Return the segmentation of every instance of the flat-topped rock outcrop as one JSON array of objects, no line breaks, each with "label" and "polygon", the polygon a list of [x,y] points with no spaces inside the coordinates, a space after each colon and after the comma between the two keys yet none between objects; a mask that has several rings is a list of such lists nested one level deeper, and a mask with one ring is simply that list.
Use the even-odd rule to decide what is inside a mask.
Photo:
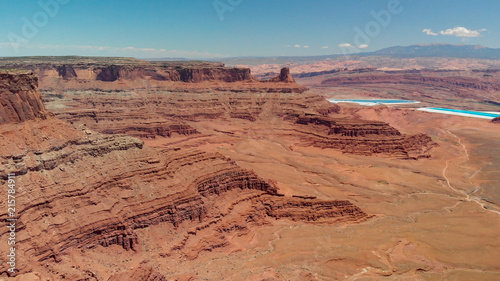
[{"label": "flat-topped rock outcrop", "polygon": [[156,62],[125,58],[96,58],[74,57],[58,57],[51,61],[31,57],[21,58],[4,59],[0,61],[0,67],[32,70],[40,79],[40,89],[53,91],[76,90],[126,90],[149,89],[176,91],[182,92],[189,90],[206,92],[212,90],[238,92],[245,90],[257,92],[292,92],[299,93],[304,92],[306,88],[295,83],[289,72],[289,68],[284,68],[281,74],[275,79],[260,81],[253,76],[249,68],[226,67],[220,63],[193,61],[165,62]]}]

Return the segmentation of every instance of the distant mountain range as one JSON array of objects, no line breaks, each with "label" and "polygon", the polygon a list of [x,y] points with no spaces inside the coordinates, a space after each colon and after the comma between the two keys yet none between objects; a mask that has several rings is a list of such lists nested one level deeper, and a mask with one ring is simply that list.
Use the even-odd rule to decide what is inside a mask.
[{"label": "distant mountain range", "polygon": [[446,57],[469,58],[492,59],[500,59],[500,49],[490,48],[478,45],[462,45],[440,44],[430,44],[428,45],[397,46],[386,48],[373,52],[356,54],[363,56],[369,56],[376,55],[381,56],[404,57]]},{"label": "distant mountain range", "polygon": [[[500,49],[490,48],[478,45],[462,45],[440,44],[429,44],[427,45],[395,46],[372,52],[367,52],[348,54],[349,57],[387,56],[395,58],[438,57],[444,57],[486,59],[500,59]],[[342,54],[335,54],[333,55],[311,56],[289,56],[267,57],[245,57],[223,58],[213,59],[231,65],[236,65],[240,64],[245,65],[275,64],[296,63],[312,63],[317,61],[332,60],[337,60],[347,56]]]},{"label": "distant mountain range", "polygon": [[[217,58],[202,60],[194,60],[183,58],[146,58],[141,60],[152,61],[194,61],[199,62],[203,61],[220,62],[224,63],[229,66],[240,65],[253,65],[272,64],[283,65],[287,63],[304,64],[308,64],[320,61],[337,60],[348,60],[371,57],[408,58],[427,58],[431,57],[450,58],[460,58],[481,59],[500,60],[500,49],[494,48],[490,48],[479,45],[427,44],[423,45],[398,46],[390,47],[372,52],[365,52],[346,54],[338,54],[315,56],[269,56],[267,57],[257,56],[221,58]],[[25,57],[0,57],[0,63],[16,60],[35,63],[52,62],[57,61],[63,63],[68,63],[74,61],[105,61],[109,63],[115,63],[138,62],[142,59],[131,58],[109,57],[60,56],[29,56]]]}]

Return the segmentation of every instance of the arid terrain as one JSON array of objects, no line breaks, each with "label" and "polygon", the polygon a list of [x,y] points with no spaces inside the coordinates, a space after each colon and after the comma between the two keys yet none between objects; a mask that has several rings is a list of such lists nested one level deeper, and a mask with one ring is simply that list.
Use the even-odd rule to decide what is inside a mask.
[{"label": "arid terrain", "polygon": [[414,70],[386,71],[374,69],[359,69],[331,75],[322,75],[298,79],[302,84],[307,85],[319,93],[330,98],[381,98],[411,100],[422,102],[421,106],[439,107],[485,111],[500,111],[500,85],[497,81],[500,77],[499,72],[493,69],[481,70]]},{"label": "arid terrain", "polygon": [[[439,114],[386,106],[364,107],[350,104],[332,105],[325,97],[343,98],[366,97],[417,98],[430,105],[448,104],[498,112],[498,72],[465,70],[448,71],[424,70],[415,73],[390,70],[344,71],[293,78],[294,68],[283,68],[260,81],[246,68],[233,68],[206,62],[147,62],[138,60],[76,57],[2,61],[3,68],[23,70],[0,72],[0,125],[1,185],[6,187],[9,173],[16,174],[16,247],[18,272],[11,274],[3,264],[0,276],[6,280],[396,280],[500,280],[500,124],[487,120]],[[0,219],[5,222],[8,217],[6,200],[0,202]],[[0,241],[7,241],[10,231],[4,227],[0,234]],[[7,243],[1,243],[2,254],[8,251]]]},{"label": "arid terrain", "polygon": [[[500,71],[500,60],[482,59],[448,58],[395,58],[379,56],[348,56],[318,61],[289,62],[285,64],[299,84],[306,86],[313,92],[328,98],[350,99],[355,98],[380,98],[414,100],[421,102],[423,106],[448,107],[472,110],[491,111],[500,111]],[[257,78],[266,79],[277,75],[279,68],[279,64],[239,64],[238,67],[249,67]]]}]

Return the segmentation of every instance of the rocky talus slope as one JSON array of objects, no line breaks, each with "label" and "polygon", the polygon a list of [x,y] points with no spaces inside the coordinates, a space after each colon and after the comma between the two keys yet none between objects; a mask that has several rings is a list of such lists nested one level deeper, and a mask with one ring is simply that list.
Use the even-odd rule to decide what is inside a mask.
[{"label": "rocky talus slope", "polygon": [[[6,117],[0,127],[1,137],[0,155],[2,162],[0,173],[0,185],[6,186],[8,174],[16,174],[16,251],[18,259],[16,273],[12,274],[3,266],[0,276],[17,276],[22,279],[38,276],[40,280],[166,280],[160,269],[153,267],[154,261],[141,260],[141,253],[146,253],[143,242],[152,238],[144,230],[164,229],[163,238],[172,242],[165,246],[158,240],[157,258],[162,259],[179,252],[191,259],[196,259],[200,252],[232,245],[227,235],[236,232],[244,232],[264,224],[272,224],[276,219],[285,220],[291,224],[299,222],[323,223],[362,222],[371,217],[347,200],[340,201],[284,197],[273,183],[266,182],[251,171],[243,169],[221,154],[201,151],[194,148],[167,147],[162,150],[146,147],[141,140],[127,135],[102,134],[83,126],[77,128],[46,113],[33,74],[11,74],[0,77],[2,88],[1,103]],[[139,261],[135,269],[101,267],[98,261],[93,264],[83,264],[77,261],[89,250],[110,248]],[[8,219],[6,200],[0,201],[0,221]],[[10,232],[4,227],[0,232],[0,240],[7,241]],[[187,127],[175,130],[196,133]],[[211,234],[201,240],[200,231]],[[23,108],[22,112],[9,108]],[[317,107],[327,112],[332,109]],[[249,111],[249,116],[258,116]],[[188,118],[199,118],[196,114]]]}]

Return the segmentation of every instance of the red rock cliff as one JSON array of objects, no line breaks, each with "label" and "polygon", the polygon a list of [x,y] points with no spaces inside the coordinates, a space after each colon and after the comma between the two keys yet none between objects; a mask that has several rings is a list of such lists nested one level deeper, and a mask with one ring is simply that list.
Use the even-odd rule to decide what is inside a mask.
[{"label": "red rock cliff", "polygon": [[[258,225],[272,223],[276,219],[317,223],[361,222],[371,217],[349,202],[297,199],[280,196],[275,185],[264,180],[251,171],[242,168],[230,159],[218,153],[209,153],[195,149],[174,147],[158,150],[145,146],[141,140],[125,135],[105,135],[83,128],[77,129],[51,116],[41,120],[46,114],[37,89],[37,81],[33,74],[25,74],[0,76],[2,91],[0,104],[13,106],[8,120],[21,121],[34,118],[36,122],[0,125],[0,135],[5,137],[0,148],[0,156],[3,160],[0,170],[0,186],[7,186],[7,174],[14,173],[19,192],[16,196],[16,254],[18,265],[15,275],[7,271],[7,266],[0,270],[0,277],[17,275],[23,280],[29,280],[30,273],[52,280],[137,280],[166,280],[163,274],[153,267],[155,261],[178,252],[190,259],[195,259],[199,252],[230,245],[229,236]],[[129,262],[125,268],[110,269],[95,261],[85,265],[79,262],[86,251],[98,253],[115,244],[111,250],[132,260],[143,257],[142,252],[155,251],[150,260],[145,258],[139,269],[133,270]],[[144,245],[152,237],[145,229],[162,233],[163,242],[158,241],[157,247],[149,249]],[[7,221],[7,200],[0,200],[0,220]],[[7,241],[11,231],[4,227],[0,231],[0,240]],[[102,278],[112,274],[114,279]],[[13,102],[9,95],[17,96]],[[210,235],[197,234],[202,231]],[[308,214],[316,211],[314,217]]]},{"label": "red rock cliff", "polygon": [[33,61],[28,58],[24,61],[4,61],[0,62],[1,67],[30,70],[40,77],[40,89],[45,90],[63,91],[68,90],[111,90],[152,89],[175,91],[202,90],[206,91],[215,90],[222,91],[283,92],[291,92],[300,93],[307,89],[296,84],[287,67],[283,69],[278,77],[265,81],[260,81],[253,76],[249,68],[225,67],[222,63],[200,62],[151,62],[139,60],[127,61],[113,60],[109,58],[96,58],[97,61],[89,61],[89,58],[79,58],[75,60],[54,57],[52,61]]},{"label": "red rock cliff", "polygon": [[16,73],[0,72],[0,124],[16,122],[20,122],[37,118],[46,118],[47,114],[48,114],[42,102],[41,95],[37,90],[38,80],[32,72]]},{"label": "red rock cliff", "polygon": [[291,75],[289,67],[284,67],[286,68],[282,68],[280,72],[280,75],[276,77],[269,80],[267,81],[270,82],[278,82],[291,83],[295,83],[295,79]]}]

